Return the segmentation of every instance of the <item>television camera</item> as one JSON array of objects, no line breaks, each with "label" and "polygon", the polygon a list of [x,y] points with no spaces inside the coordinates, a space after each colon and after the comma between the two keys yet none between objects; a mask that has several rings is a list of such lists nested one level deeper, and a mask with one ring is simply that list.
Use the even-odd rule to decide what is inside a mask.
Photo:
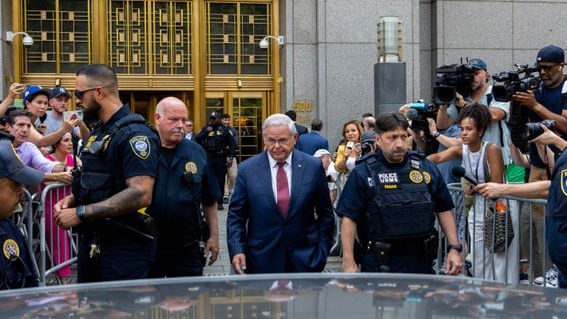
[{"label": "television camera", "polygon": [[468,64],[460,64],[444,65],[435,69],[437,76],[434,89],[434,104],[437,105],[445,104],[447,105],[455,102],[456,93],[458,93],[465,97],[469,96],[471,92],[471,85],[474,78],[474,70],[472,66]]},{"label": "television camera", "polygon": [[541,80],[539,77],[538,68],[535,66],[522,65],[516,64],[516,71],[506,71],[493,75],[493,80],[499,85],[494,85],[492,92],[494,99],[499,102],[507,102],[511,101],[510,108],[510,117],[508,123],[511,139],[514,145],[523,153],[528,153],[528,148],[529,134],[527,126],[528,122],[528,109],[521,106],[519,103],[512,101],[512,97],[516,92],[526,92],[529,90],[537,90],[540,86]]}]

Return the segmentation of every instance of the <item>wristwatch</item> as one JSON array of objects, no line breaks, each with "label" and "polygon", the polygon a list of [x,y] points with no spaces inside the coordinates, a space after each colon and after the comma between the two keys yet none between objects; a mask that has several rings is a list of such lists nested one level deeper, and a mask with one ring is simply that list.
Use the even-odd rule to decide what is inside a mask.
[{"label": "wristwatch", "polygon": [[432,133],[432,135],[435,139],[436,138],[441,135],[441,133],[437,131],[436,131]]},{"label": "wristwatch", "polygon": [[76,207],[76,215],[81,221],[85,221],[86,217],[86,207],[83,205],[81,205]]},{"label": "wristwatch", "polygon": [[461,253],[463,249],[462,244],[458,243],[460,244],[448,244],[447,247],[447,252],[448,252],[452,249],[454,249],[460,253]]}]

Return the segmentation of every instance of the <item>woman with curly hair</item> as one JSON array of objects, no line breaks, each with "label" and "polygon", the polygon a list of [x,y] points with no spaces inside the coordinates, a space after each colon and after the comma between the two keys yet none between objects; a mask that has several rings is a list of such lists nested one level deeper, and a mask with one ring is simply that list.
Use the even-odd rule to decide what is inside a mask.
[{"label": "woman with curly hair", "polygon": [[[448,160],[461,158],[466,174],[472,177],[479,183],[491,182],[504,183],[504,164],[500,146],[481,140],[491,120],[491,115],[487,106],[480,104],[474,104],[463,109],[459,116],[463,145],[451,147],[443,152],[429,155],[428,159],[435,163],[440,163]],[[474,275],[476,277],[501,281],[517,282],[518,272],[516,258],[513,258],[517,252],[517,240],[513,241],[506,252],[498,253],[492,253],[485,248],[484,237],[485,199],[480,196],[475,196],[474,204],[468,214],[468,227],[472,252]],[[463,186],[466,192],[470,192],[472,186]],[[512,217],[513,224],[517,224],[517,218]]]}]

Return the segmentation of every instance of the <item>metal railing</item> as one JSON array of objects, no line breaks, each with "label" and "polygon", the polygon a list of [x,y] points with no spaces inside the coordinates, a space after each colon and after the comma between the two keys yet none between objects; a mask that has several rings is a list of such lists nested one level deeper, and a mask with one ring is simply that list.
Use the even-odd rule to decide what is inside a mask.
[{"label": "metal railing", "polygon": [[[530,199],[507,196],[502,196],[496,201],[488,200],[477,194],[467,196],[459,184],[449,184],[448,187],[455,205],[455,219],[457,226],[457,236],[461,242],[466,244],[463,256],[465,265],[469,265],[468,270],[473,277],[499,281],[514,284],[519,283],[520,265],[520,259],[528,264],[528,272],[529,284],[533,286],[535,275],[543,276],[543,286],[546,282],[545,273],[550,264],[547,254],[545,239],[545,217],[545,210],[546,200],[540,199]],[[498,237],[507,238],[513,231],[513,238],[506,240],[507,245],[503,245],[503,251],[495,253],[495,240],[492,240],[492,247],[487,239]],[[497,227],[495,219],[489,218],[493,214],[500,213],[504,215],[502,222],[506,225],[511,218],[511,227]],[[440,253],[437,260],[437,265],[443,265],[444,254]],[[532,227],[537,221],[543,223],[537,230]],[[440,245],[440,252],[445,245],[441,240]],[[486,230],[492,228],[492,232]],[[524,243],[523,248],[520,242]]]},{"label": "metal railing", "polygon": [[49,184],[42,191],[37,213],[39,220],[39,248],[40,284],[45,287],[47,275],[55,274],[58,283],[62,283],[60,276],[70,275],[71,270],[70,265],[77,262],[78,242],[77,236],[70,230],[66,230],[56,225],[53,216],[53,205],[66,196],[71,194],[70,186],[61,184]]}]

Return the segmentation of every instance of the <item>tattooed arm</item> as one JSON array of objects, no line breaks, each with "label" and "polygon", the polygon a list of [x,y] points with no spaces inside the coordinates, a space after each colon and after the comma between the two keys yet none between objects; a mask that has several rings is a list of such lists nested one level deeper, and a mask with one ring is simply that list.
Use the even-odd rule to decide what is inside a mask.
[{"label": "tattooed arm", "polygon": [[[122,191],[103,201],[87,205],[85,211],[85,218],[92,219],[121,216],[126,214],[148,206],[151,204],[154,182],[154,178],[149,176],[135,176],[126,180],[127,188]],[[55,211],[55,219],[58,225],[65,228],[70,228],[78,225],[82,222],[76,215],[76,208],[66,208],[60,207],[59,210],[56,204]]]}]

